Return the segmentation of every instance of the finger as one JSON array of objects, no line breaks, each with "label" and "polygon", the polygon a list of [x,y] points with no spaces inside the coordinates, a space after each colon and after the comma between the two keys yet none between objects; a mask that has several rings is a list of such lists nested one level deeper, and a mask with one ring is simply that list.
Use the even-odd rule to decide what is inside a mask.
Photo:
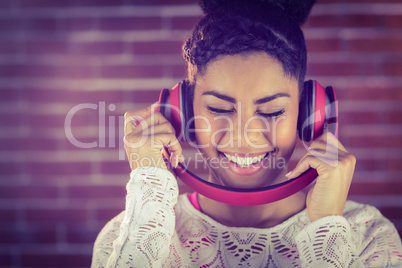
[{"label": "finger", "polygon": [[[156,125],[149,126],[149,127],[142,130],[141,134],[144,136],[147,135],[152,136],[150,135],[161,134],[174,134],[176,133],[174,128],[173,127],[170,122],[166,121]],[[138,130],[132,132],[133,134],[141,132],[137,131]]]},{"label": "finger", "polygon": [[160,112],[156,111],[151,111],[150,115],[146,117],[140,117],[137,115],[133,115],[130,117],[128,119],[125,123],[128,127],[124,128],[128,132],[124,134],[135,133],[140,133],[146,129],[151,128],[149,127],[153,126],[167,122],[169,122],[167,120]]},{"label": "finger", "polygon": [[177,167],[178,163],[178,162],[182,162],[184,159],[182,155],[182,148],[179,142],[174,134],[156,134],[151,137],[156,140],[154,140],[154,141],[156,148],[163,150],[165,146],[169,150],[168,155],[165,155],[165,157],[168,157],[170,162],[172,166]]},{"label": "finger", "polygon": [[158,102],[156,102],[151,105],[145,108],[145,109],[133,111],[127,111],[124,115],[124,131],[125,135],[133,131],[136,126],[146,118],[150,116],[153,112],[157,110],[158,106]]},{"label": "finger", "polygon": [[299,162],[296,166],[291,172],[287,174],[287,179],[291,179],[295,178],[299,176],[310,168],[316,169],[319,175],[323,175],[323,174],[326,169],[335,167],[338,165],[338,161],[336,159],[328,158],[324,157],[318,158],[314,155],[308,154],[301,160]]}]

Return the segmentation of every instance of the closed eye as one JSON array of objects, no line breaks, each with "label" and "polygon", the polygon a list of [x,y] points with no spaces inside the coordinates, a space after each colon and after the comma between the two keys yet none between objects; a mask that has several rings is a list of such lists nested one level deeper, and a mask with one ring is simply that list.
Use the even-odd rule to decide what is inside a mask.
[{"label": "closed eye", "polygon": [[234,109],[229,110],[216,108],[208,106],[207,105],[207,110],[208,110],[214,113],[220,114],[224,114],[231,113],[235,111]]},{"label": "closed eye", "polygon": [[276,112],[270,113],[263,113],[259,112],[258,115],[263,116],[261,117],[272,118],[277,117],[281,115],[286,111],[283,110],[281,110]]},{"label": "closed eye", "polygon": [[[229,110],[216,108],[209,106],[207,106],[207,110],[208,110],[214,113],[219,114],[226,114],[231,113],[235,111],[235,109],[231,109]],[[281,110],[276,112],[270,113],[265,113],[257,112],[258,115],[264,117],[268,118],[272,118],[277,117],[281,115],[286,111],[283,110]]]}]

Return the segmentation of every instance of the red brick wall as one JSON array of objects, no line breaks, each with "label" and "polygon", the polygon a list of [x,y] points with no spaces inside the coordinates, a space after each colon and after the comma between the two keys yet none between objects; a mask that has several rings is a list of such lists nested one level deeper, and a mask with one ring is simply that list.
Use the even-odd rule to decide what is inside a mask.
[{"label": "red brick wall", "polygon": [[[0,6],[0,267],[89,267],[93,243],[102,226],[124,208],[125,187],[129,174],[129,167],[126,160],[120,160],[125,153],[118,150],[121,143],[121,119],[125,111],[139,109],[155,101],[161,87],[171,87],[185,76],[185,64],[181,57],[181,44],[201,13],[194,1],[128,0],[1,0]],[[358,159],[354,181],[350,193],[350,198],[375,205],[402,231],[402,153],[402,5],[400,1],[360,0],[323,0],[314,7],[311,17],[304,28],[309,51],[308,77],[335,87],[340,101],[340,140]],[[69,130],[76,139],[92,148],[77,148],[68,139],[64,120],[79,103],[89,106],[74,113]],[[298,149],[295,154],[295,160],[304,152]]]}]

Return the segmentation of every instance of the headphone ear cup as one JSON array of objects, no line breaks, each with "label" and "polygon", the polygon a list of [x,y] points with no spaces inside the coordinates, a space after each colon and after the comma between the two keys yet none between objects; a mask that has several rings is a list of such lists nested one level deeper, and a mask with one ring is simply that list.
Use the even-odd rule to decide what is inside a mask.
[{"label": "headphone ear cup", "polygon": [[338,128],[338,112],[337,101],[336,97],[335,92],[332,86],[328,86],[325,90],[326,96],[326,108],[329,108],[327,109],[326,110],[326,126],[328,130],[329,131],[336,136],[337,136]]},{"label": "headphone ear cup", "polygon": [[181,117],[181,121],[182,131],[183,137],[186,142],[191,142],[195,141],[195,133],[193,104],[193,101],[190,93],[191,93],[190,89],[187,82],[183,81],[180,85],[180,97]]},{"label": "headphone ear cup", "polygon": [[170,122],[170,90],[165,88],[161,91],[159,98],[159,103],[158,101],[159,106],[158,109],[161,114]]},{"label": "headphone ear cup", "polygon": [[299,138],[304,141],[308,142],[312,140],[314,135],[314,120],[315,102],[314,98],[315,94],[315,84],[313,80],[309,80],[304,83],[304,90],[301,97],[299,104],[299,111],[297,127],[298,131]]}]

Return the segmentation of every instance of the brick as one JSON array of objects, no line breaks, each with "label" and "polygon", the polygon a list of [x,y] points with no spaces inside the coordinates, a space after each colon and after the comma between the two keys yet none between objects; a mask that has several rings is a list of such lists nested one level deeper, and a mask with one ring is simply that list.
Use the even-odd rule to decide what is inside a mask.
[{"label": "brick", "polygon": [[[114,198],[112,197],[124,198],[126,194],[126,190],[124,186],[120,186],[104,185],[96,186],[90,185],[92,186],[71,186],[67,188],[67,194],[69,198]],[[129,171],[127,174],[127,181],[129,178]]]},{"label": "brick", "polygon": [[[62,162],[64,163],[57,162],[35,162],[34,163],[35,159],[28,159],[31,161],[25,164],[24,164],[27,171],[33,176],[45,176],[64,175],[62,176],[71,175],[87,175],[91,174],[91,163],[87,162]],[[66,159],[70,159],[68,155],[65,155]],[[48,160],[51,161],[51,159]]]},{"label": "brick", "polygon": [[18,44],[16,40],[2,40],[0,43],[0,54],[8,54],[8,55],[12,54],[16,54],[18,51]]},{"label": "brick", "polygon": [[28,186],[2,186],[0,192],[0,200],[3,199],[13,199],[26,198],[30,199],[45,198],[57,198],[59,190],[58,187],[44,186],[37,186],[32,185]]},{"label": "brick", "polygon": [[382,51],[389,52],[401,52],[402,50],[402,38],[398,38],[384,37],[384,38],[362,39],[357,39],[347,40],[349,50],[353,52],[375,52],[377,53]]},{"label": "brick", "polygon": [[8,0],[2,0],[4,1],[0,1],[0,8],[4,9],[8,9],[14,6],[15,2],[16,1]]},{"label": "brick", "polygon": [[402,15],[387,15],[385,18],[385,27],[390,28],[394,28],[401,29],[402,27]]},{"label": "brick", "polygon": [[19,139],[20,138],[12,138],[0,139],[0,146],[1,150],[8,151],[32,151],[39,150],[39,151],[46,150],[44,151],[56,150],[59,148],[58,143],[59,141],[56,139],[47,138],[43,138],[37,137],[39,138],[31,138],[27,139],[23,138]]},{"label": "brick", "polygon": [[402,149],[402,139],[398,136],[387,136],[383,135],[385,136],[354,136],[348,137],[348,142],[344,144],[347,145],[351,147],[363,147],[367,148],[384,147],[390,148],[401,147]]},{"label": "brick", "polygon": [[20,31],[23,29],[24,25],[23,21],[20,19],[15,19],[9,18],[11,19],[0,19],[0,33],[4,34],[5,33],[11,33],[15,32]]},{"label": "brick", "polygon": [[25,65],[19,64],[21,65],[4,65],[0,66],[0,77],[36,77],[53,78],[57,77],[70,78],[89,78],[93,76],[93,70],[91,66],[86,65],[74,66],[68,65],[64,66],[44,65]]},{"label": "brick", "polygon": [[309,63],[307,67],[307,75],[314,76],[352,76],[373,75],[377,75],[377,66],[373,63],[344,62],[339,63],[330,62],[332,63]]},{"label": "brick", "polygon": [[402,217],[402,207],[382,207],[381,209],[380,207],[380,212],[387,218],[391,220],[396,219],[401,219]]},{"label": "brick", "polygon": [[[387,158],[385,170],[390,171],[402,171],[401,159],[388,159]],[[402,149],[401,151],[401,157],[402,159]]]},{"label": "brick", "polygon": [[49,224],[62,223],[71,223],[69,224],[85,223],[88,219],[88,213],[86,209],[27,209],[25,212],[26,221],[34,223],[45,223]]},{"label": "brick", "polygon": [[102,66],[101,71],[101,76],[104,78],[159,78],[163,76],[163,66],[157,65],[145,65],[141,66],[133,65],[118,65],[114,66]]},{"label": "brick", "polygon": [[[21,100],[21,95],[20,95],[22,91],[17,89],[9,89],[5,88],[0,90],[1,97],[0,99],[0,103],[3,102],[5,103],[10,102],[14,102],[19,100],[20,98]],[[1,77],[1,72],[0,75]]]},{"label": "brick", "polygon": [[180,55],[182,54],[182,50],[183,42],[182,40],[178,41],[170,41],[148,42],[134,42],[132,45],[132,49],[133,53],[140,55],[171,54],[175,54]]},{"label": "brick", "polygon": [[386,62],[384,65],[384,74],[390,76],[402,76],[402,59],[398,60],[400,61]]},{"label": "brick", "polygon": [[71,5],[76,6],[96,7],[101,7],[105,6],[107,7],[120,6],[124,5],[126,1],[124,0],[99,0],[95,1],[89,0],[70,0],[71,4]]},{"label": "brick", "polygon": [[[356,3],[400,3],[400,1],[398,0],[382,0],[384,1],[380,0],[351,0],[347,2]],[[339,2],[339,0],[335,0],[333,1]],[[327,1],[329,0],[325,0],[323,1]]]},{"label": "brick", "polygon": [[39,253],[33,254],[25,253],[21,254],[20,261],[22,267],[64,267],[68,268],[79,267],[90,267],[91,263],[92,255],[76,254],[70,254],[54,253],[56,254],[41,252],[43,253]]},{"label": "brick", "polygon": [[68,227],[66,237],[66,242],[70,244],[93,244],[95,241],[98,234],[100,230],[99,230],[92,228],[87,228],[83,226],[76,226],[72,227]]},{"label": "brick", "polygon": [[162,25],[162,21],[160,17],[114,17],[110,18],[103,18],[99,19],[99,29],[103,31],[118,31],[131,30],[129,31],[138,30],[156,30],[160,29]]},{"label": "brick", "polygon": [[382,112],[383,118],[383,122],[387,124],[402,124],[402,111],[384,111],[386,112]]},{"label": "brick", "polygon": [[128,93],[130,94],[127,98],[128,101],[131,101],[137,103],[153,103],[159,99],[160,90],[135,90],[137,91],[132,91]]},{"label": "brick", "polygon": [[17,219],[17,210],[11,209],[1,209],[0,212],[2,223],[9,222],[15,222]]},{"label": "brick", "polygon": [[2,113],[1,115],[0,113],[0,126],[12,127],[16,127],[20,125],[22,117],[21,115],[15,115]]},{"label": "brick", "polygon": [[[142,5],[146,6],[161,5],[166,5],[166,1],[162,0],[127,0],[130,5]],[[182,0],[170,0],[169,3],[169,5],[177,5],[184,4],[189,5],[187,4],[195,3],[194,1]]]},{"label": "brick", "polygon": [[55,33],[57,30],[58,25],[57,23],[57,19],[53,18],[36,18],[34,19],[24,19],[23,22],[23,29],[24,31],[33,32],[44,32],[51,33],[51,32]]},{"label": "brick", "polygon": [[114,209],[97,209],[96,212],[96,216],[95,214],[96,220],[100,221],[104,221],[105,223],[109,221],[115,217],[122,212],[122,210]]},{"label": "brick", "polygon": [[347,27],[351,28],[370,27],[375,27],[384,26],[384,16],[369,14],[371,15],[363,15],[357,14],[349,15],[343,14],[345,15],[330,15],[314,15],[309,18],[304,27]]},{"label": "brick", "polygon": [[306,40],[306,44],[307,50],[309,53],[314,52],[320,52],[337,51],[341,50],[341,40],[335,38],[321,39],[311,39],[307,38]]},{"label": "brick", "polygon": [[379,114],[373,111],[365,112],[367,111],[361,112],[360,111],[354,112],[343,112],[339,111],[339,117],[343,125],[344,124],[354,124],[352,125],[361,124],[372,124],[381,123],[382,121],[382,116]]},{"label": "brick", "polygon": [[393,183],[390,182],[386,183],[352,183],[349,194],[354,195],[394,195],[392,194],[398,195],[402,194],[402,183],[396,183],[398,182]]},{"label": "brick", "polygon": [[171,72],[170,76],[174,78],[180,79],[181,80],[187,76],[187,67],[184,63],[183,65],[176,65],[169,67],[170,72]]},{"label": "brick", "polygon": [[383,86],[373,87],[367,88],[369,87],[362,87],[350,86],[349,88],[337,90],[337,95],[341,96],[343,95],[342,99],[355,100],[389,100],[402,99],[402,90],[398,87]]},{"label": "brick", "polygon": [[[100,140],[99,137],[91,137],[87,138],[76,136],[73,138],[77,141],[81,143],[83,143],[89,146],[91,143],[95,142],[99,145]],[[60,142],[60,149],[65,150],[82,150],[82,148],[76,146],[67,139],[64,140]],[[108,144],[108,137],[105,138],[106,143],[106,147]],[[74,131],[73,130],[73,134],[74,136]],[[115,143],[116,145],[119,143]],[[89,149],[84,149],[87,150]]]},{"label": "brick", "polygon": [[66,18],[59,19],[60,29],[62,31],[86,31],[95,30],[96,25],[95,21],[97,20],[93,18],[72,18],[68,17]]},{"label": "brick", "polygon": [[172,29],[179,30],[192,30],[201,18],[201,16],[196,16],[198,17],[173,17],[171,21],[171,25]]},{"label": "brick", "polygon": [[376,171],[381,170],[384,168],[384,164],[382,161],[374,159],[357,159],[356,168],[355,166],[355,171]]},{"label": "brick", "polygon": [[[58,115],[46,114],[38,115],[32,114],[27,116],[28,124],[32,129],[39,128],[64,128],[65,121],[67,113],[64,115]],[[92,126],[98,126],[98,114],[96,110],[88,109],[84,109],[86,110],[79,111],[73,115],[71,122],[71,128],[77,127]]]},{"label": "brick", "polygon": [[76,43],[70,43],[71,53],[71,54],[80,55],[99,55],[118,54],[122,54],[124,51],[124,43],[122,42],[114,42],[110,41],[112,42],[98,42]]},{"label": "brick", "polygon": [[56,231],[54,227],[39,228],[35,228],[30,227],[30,230],[3,229],[0,232],[0,236],[3,238],[0,240],[0,244],[36,244],[34,245],[41,244],[53,244],[57,242]]},{"label": "brick", "polygon": [[12,267],[13,260],[13,256],[10,254],[4,253],[0,253],[0,266],[5,267]]},{"label": "brick", "polygon": [[42,0],[37,0],[33,1],[27,0],[22,0],[20,1],[19,1],[21,9],[22,8],[46,8],[63,7],[67,7],[71,5],[70,1],[69,0],[63,1]]},{"label": "brick", "polygon": [[0,162],[0,167],[1,175],[13,175],[18,174],[22,172],[21,170],[21,166],[19,163],[15,162]]},{"label": "brick", "polygon": [[30,103],[56,103],[54,102],[70,103],[72,104],[71,108],[80,103],[90,103],[94,104],[99,105],[99,102],[105,102],[106,108],[110,104],[122,102],[126,100],[128,94],[130,94],[123,90],[97,91],[87,91],[79,90],[77,91],[61,89],[57,88],[51,89],[29,88],[29,87],[24,90],[30,93],[29,99]]},{"label": "brick", "polygon": [[128,162],[126,161],[121,161],[123,160],[119,161],[107,162],[105,161],[100,164],[101,166],[101,173],[104,174],[130,174],[130,166]]},{"label": "brick", "polygon": [[35,40],[28,40],[22,43],[22,48],[24,53],[29,54],[33,54],[37,56],[39,55],[46,54],[68,54],[69,52],[69,44],[66,40],[46,39],[37,39]]}]

